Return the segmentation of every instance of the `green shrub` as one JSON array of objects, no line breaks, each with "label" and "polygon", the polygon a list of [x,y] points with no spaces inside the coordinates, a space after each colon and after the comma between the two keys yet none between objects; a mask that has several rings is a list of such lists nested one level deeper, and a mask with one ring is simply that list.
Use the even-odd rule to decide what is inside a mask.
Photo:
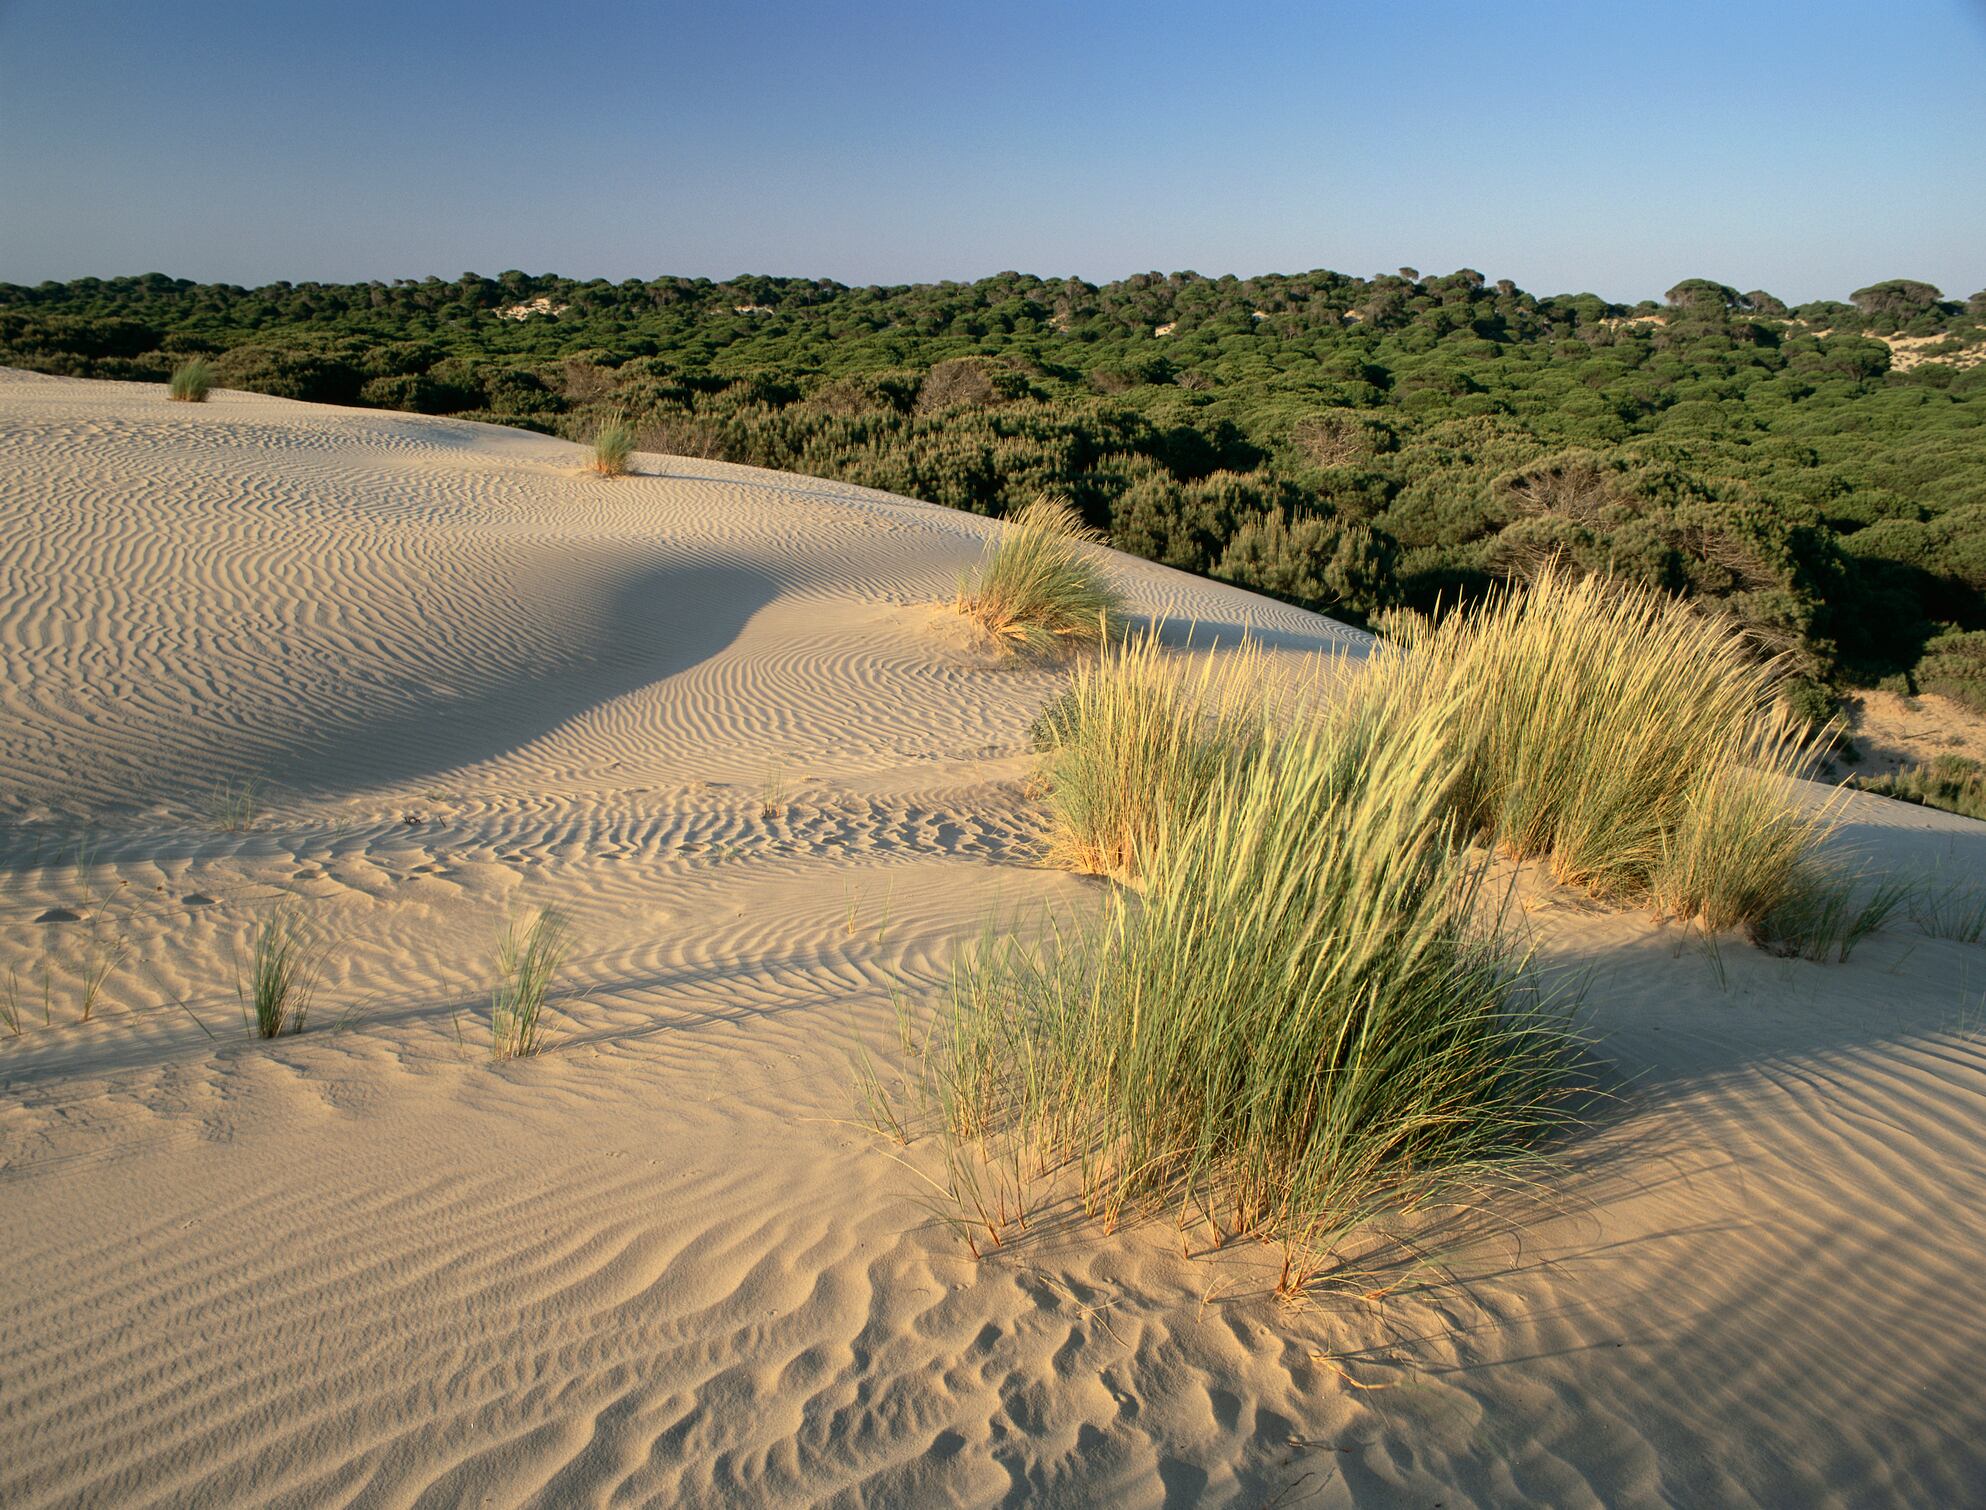
[{"label": "green shrub", "polygon": [[1986,631],[1944,634],[1932,640],[1914,671],[1914,691],[1931,692],[1952,698],[1977,711],[1986,712]]},{"label": "green shrub", "polygon": [[214,370],[204,358],[196,356],[181,363],[173,370],[169,383],[169,396],[172,400],[186,402],[205,402],[214,384]]},{"label": "green shrub", "polygon": [[269,346],[246,346],[231,348],[215,361],[216,380],[231,388],[317,403],[350,404],[357,400],[363,379],[354,366],[340,357],[316,351]]},{"label": "green shrub", "polygon": [[961,583],[955,606],[1006,646],[1036,655],[1097,644],[1117,633],[1123,618],[1122,600],[1099,556],[1100,535],[1084,526],[1071,503],[1045,495],[1026,505],[990,543],[976,576]]}]

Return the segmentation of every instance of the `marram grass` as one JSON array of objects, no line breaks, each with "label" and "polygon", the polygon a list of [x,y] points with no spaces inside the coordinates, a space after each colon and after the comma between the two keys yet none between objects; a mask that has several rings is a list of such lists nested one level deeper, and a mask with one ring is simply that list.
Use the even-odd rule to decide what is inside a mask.
[{"label": "marram grass", "polygon": [[501,1060],[535,1055],[545,1047],[547,1028],[546,1014],[551,988],[570,951],[570,928],[563,914],[554,908],[543,908],[527,927],[512,922],[499,937],[497,955],[497,979],[492,991],[492,1056]]},{"label": "marram grass", "polygon": [[634,427],[624,414],[616,413],[603,420],[596,432],[592,444],[592,469],[604,477],[619,477],[628,473],[636,442]]},{"label": "marram grass", "polygon": [[1527,986],[1523,958],[1482,903],[1482,861],[1458,847],[1450,811],[1457,769],[1442,726],[1454,709],[1421,701],[1398,679],[1373,679],[1343,701],[1335,716],[1279,729],[1262,722],[1252,757],[1215,766],[1196,807],[1143,852],[1143,893],[1115,892],[1100,923],[1041,950],[996,944],[962,954],[928,1065],[954,1137],[994,1137],[1046,1167],[1076,1170],[1086,1208],[1110,1222],[1129,1205],[1196,1202],[1216,1226],[1275,1238],[1314,1255],[1381,1208],[1530,1148],[1557,1122],[1570,1046],[1563,1020]]},{"label": "marram grass", "polygon": [[259,927],[251,947],[247,981],[236,981],[244,1016],[254,1036],[268,1039],[304,1031],[316,982],[322,949],[297,904],[285,903],[269,915]]},{"label": "marram grass", "polygon": [[1647,904],[1662,914],[1698,920],[1711,929],[1754,925],[1796,893],[1831,822],[1799,797],[1794,782],[1818,768],[1826,738],[1786,712],[1778,698],[1782,669],[1750,656],[1733,627],[1674,600],[1598,575],[1576,580],[1548,571],[1525,589],[1513,589],[1418,636],[1398,655],[1400,674],[1455,710],[1446,733],[1457,767],[1453,808],[1465,827],[1522,859],[1539,859],[1556,880],[1606,899]]},{"label": "marram grass", "polygon": [[1082,666],[1036,722],[1035,739],[1041,755],[1040,778],[1053,814],[1047,859],[1065,868],[1134,882],[1154,848],[1198,811],[1216,778],[1252,758],[1267,725],[1260,652],[1249,644],[1223,654],[1207,654],[1183,667],[1165,655],[1155,632],[1147,631],[1103,648],[1097,658]]},{"label": "marram grass", "polygon": [[190,402],[205,402],[214,384],[213,368],[203,358],[194,357],[178,365],[171,374],[168,387],[169,398],[175,401]]},{"label": "marram grass", "polygon": [[955,606],[1003,645],[1037,657],[1093,645],[1110,638],[1122,626],[1123,604],[1100,558],[1101,537],[1083,524],[1077,511],[1066,501],[1044,496],[1034,500],[1012,516],[990,546],[976,574],[961,583]]},{"label": "marram grass", "polygon": [[[1293,1255],[1294,1287],[1349,1229],[1444,1182],[1481,1175],[1534,1148],[1563,1119],[1573,1046],[1562,1005],[1546,999],[1483,888],[1491,848],[1543,864],[1561,883],[1720,929],[1743,925],[1770,948],[1841,959],[1900,902],[1894,887],[1867,898],[1819,857],[1831,821],[1795,785],[1816,764],[1820,738],[1778,712],[1779,671],[1754,661],[1729,626],[1631,586],[1550,574],[1386,648],[1320,699],[1270,703],[1259,663],[1242,657],[1232,678],[1167,662],[1150,636],[1106,649],[1049,708],[1036,728],[1053,820],[1052,859],[1140,883],[1113,892],[1101,920],[1037,948],[995,939],[962,954],[924,1060],[952,1138],[950,1192],[994,1240],[1036,1171],[1074,1170],[1086,1207],[1109,1222],[1137,1204],[1196,1203],[1216,1227],[1274,1237]],[[975,1169],[1012,1168],[991,1196]]]}]

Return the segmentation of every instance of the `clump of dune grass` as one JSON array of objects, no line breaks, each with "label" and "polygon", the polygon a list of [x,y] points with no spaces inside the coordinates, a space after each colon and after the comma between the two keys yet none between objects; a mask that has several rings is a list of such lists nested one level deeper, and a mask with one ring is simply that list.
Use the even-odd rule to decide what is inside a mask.
[{"label": "clump of dune grass", "polygon": [[624,413],[617,412],[602,421],[595,433],[592,445],[592,469],[604,477],[617,477],[627,475],[636,443],[635,429]]},{"label": "clump of dune grass", "polygon": [[1796,885],[1748,929],[1754,941],[1767,952],[1824,963],[1846,963],[1862,940],[1881,930],[1895,912],[1913,897],[1916,888],[1894,878],[1864,876],[1837,865],[1814,864],[1804,868]]},{"label": "clump of dune grass", "polygon": [[178,365],[171,374],[168,386],[169,398],[174,401],[191,402],[205,402],[214,384],[214,373],[211,365],[202,358],[194,357]]},{"label": "clump of dune grass", "polygon": [[260,798],[256,783],[251,778],[238,782],[223,779],[209,794],[205,807],[210,820],[224,832],[239,833],[252,828],[260,811]]},{"label": "clump of dune grass", "polygon": [[570,950],[570,928],[562,912],[549,907],[542,909],[528,926],[508,925],[498,940],[497,980],[492,990],[492,1055],[500,1061],[537,1054],[545,1045],[546,1023],[545,1014],[552,985]]},{"label": "clump of dune grass", "polygon": [[991,543],[977,572],[961,582],[954,606],[1002,644],[1028,655],[1042,656],[1098,644],[1114,635],[1123,621],[1123,599],[1112,584],[1100,556],[1101,535],[1085,526],[1075,508],[1067,501],[1043,495],[1020,509]]},{"label": "clump of dune grass", "polygon": [[1907,899],[1912,919],[1918,929],[1929,937],[1978,945],[1986,935],[1986,889],[1969,882],[1927,882],[1912,890]]},{"label": "clump of dune grass", "polygon": [[1038,719],[1033,733],[1041,758],[1039,778],[1053,816],[1047,855],[1051,865],[1132,881],[1144,870],[1143,857],[1198,810],[1219,774],[1249,760],[1269,722],[1259,654],[1251,645],[1183,665],[1168,660],[1151,630],[1104,648],[1097,659],[1081,667]]},{"label": "clump of dune grass", "polygon": [[270,1039],[304,1030],[314,992],[322,950],[302,911],[295,904],[284,904],[271,913],[258,928],[251,948],[246,981],[237,976],[237,992],[246,1021],[255,1037]]},{"label": "clump of dune grass", "polygon": [[[1327,718],[1262,730],[1252,759],[1215,763],[1193,812],[1140,854],[1143,894],[1116,891],[1097,925],[1034,950],[1010,941],[963,953],[931,1047],[931,1080],[954,1139],[999,1139],[1044,1167],[1074,1170],[1086,1209],[1109,1225],[1135,1205],[1196,1204],[1219,1231],[1270,1236],[1286,1244],[1285,1290],[1301,1289],[1315,1256],[1379,1209],[1533,1147],[1557,1122],[1570,1045],[1562,1015],[1532,991],[1521,955],[1483,903],[1483,860],[1458,846],[1450,808],[1459,771],[1443,726],[1458,710],[1423,699],[1403,677],[1367,680]],[[977,1185],[957,1183],[971,1162],[953,1157],[954,1196],[982,1207]]]},{"label": "clump of dune grass", "polygon": [[1976,819],[1986,819],[1986,764],[1964,756],[1938,755],[1928,762],[1910,765],[1898,771],[1871,777],[1851,777],[1844,785],[1874,794],[1939,809]]},{"label": "clump of dune grass", "polygon": [[1795,779],[1811,776],[1823,758],[1826,736],[1787,711],[1778,696],[1784,669],[1751,656],[1733,626],[1675,600],[1599,576],[1574,580],[1550,571],[1416,636],[1401,655],[1426,696],[1449,701],[1455,710],[1446,735],[1459,766],[1452,806],[1464,825],[1520,858],[1540,860],[1556,880],[1606,899],[1641,902],[1716,929],[1754,924],[1808,885],[1807,869],[1830,828],[1829,816],[1796,794]]}]

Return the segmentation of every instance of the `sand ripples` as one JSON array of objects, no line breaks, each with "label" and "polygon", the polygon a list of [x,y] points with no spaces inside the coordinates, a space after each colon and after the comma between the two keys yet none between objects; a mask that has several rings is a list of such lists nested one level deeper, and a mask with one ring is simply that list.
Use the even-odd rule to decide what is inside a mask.
[{"label": "sand ripples", "polygon": [[[1275,1255],[1151,1222],[1101,1242],[1049,1203],[1029,1237],[976,1267],[925,1209],[928,1143],[887,1158],[855,1121],[854,1062],[902,1067],[891,995],[939,1001],[958,943],[995,924],[1038,928],[1084,915],[1096,886],[1031,868],[1041,821],[1024,796],[1029,726],[1053,674],[992,667],[930,616],[988,529],[984,521],[836,484],[678,459],[622,483],[582,476],[577,447],[514,431],[225,394],[184,412],[147,387],[0,376],[0,962],[19,974],[29,1027],[0,1043],[0,1503],[1648,1503],[1966,1503],[1986,1479],[1986,1336],[1974,1299],[1986,1232],[1986,1068],[1977,948],[1905,934],[1873,940],[1840,969],[1700,948],[1633,918],[1539,904],[1547,956],[1592,971],[1593,1033],[1621,1094],[1543,1188],[1427,1229],[1445,1268],[1399,1266],[1389,1300],[1292,1314],[1265,1298]],[[577,942],[548,1057],[493,1067],[484,1052],[494,930],[546,903],[571,913]],[[269,1045],[245,1039],[231,974],[261,917],[300,900],[329,943],[313,1032]],[[1301,612],[1128,561],[1119,568],[1143,609],[1227,639],[1246,621],[1290,652],[1359,650],[1361,637]],[[1858,798],[1845,839],[1881,861],[1986,879],[1977,826]],[[262,812],[232,832],[206,806],[218,781],[263,783]],[[94,1019],[77,1020],[81,981],[116,946]]]}]

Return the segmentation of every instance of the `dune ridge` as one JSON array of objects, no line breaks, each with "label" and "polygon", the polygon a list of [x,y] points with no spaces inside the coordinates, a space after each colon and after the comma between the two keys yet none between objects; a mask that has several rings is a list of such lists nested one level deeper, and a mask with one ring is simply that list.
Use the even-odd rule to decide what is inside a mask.
[{"label": "dune ridge", "polygon": [[[652,455],[626,480],[586,476],[581,447],[503,429],[218,392],[194,413],[153,387],[0,374],[0,967],[20,973],[24,1030],[0,1040],[0,1503],[433,1503],[1966,1503],[1986,1480],[1986,1325],[1974,1300],[1986,1233],[1986,953],[1897,924],[1835,968],[1716,945],[1521,878],[1518,895],[1549,967],[1590,973],[1588,1035],[1612,1096],[1545,1186],[1430,1236],[1446,1261],[1383,1302],[1278,1306],[1268,1253],[1187,1245],[1162,1221],[1111,1236],[1058,1221],[978,1266],[921,1209],[916,1144],[897,1162],[857,1120],[851,1060],[898,1061],[891,992],[934,1002],[957,944],[989,923],[1082,914],[1097,884],[1032,865],[1042,821],[1026,795],[1029,726],[1058,673],[994,660],[937,612],[992,525],[853,486]],[[573,915],[578,945],[551,1055],[498,1067],[487,1062],[488,968],[501,919],[550,902]],[[334,939],[311,1032],[263,1045],[241,1031],[230,965],[269,906],[297,897]],[[1279,655],[1360,651],[1356,630],[1222,586],[1113,556],[1131,607],[1213,638],[1253,626]],[[1837,842],[1889,868],[1986,887],[1986,827],[1858,795]],[[74,1009],[93,934],[123,945],[91,1022]],[[261,783],[256,820],[230,832],[209,811],[217,782]]]}]

